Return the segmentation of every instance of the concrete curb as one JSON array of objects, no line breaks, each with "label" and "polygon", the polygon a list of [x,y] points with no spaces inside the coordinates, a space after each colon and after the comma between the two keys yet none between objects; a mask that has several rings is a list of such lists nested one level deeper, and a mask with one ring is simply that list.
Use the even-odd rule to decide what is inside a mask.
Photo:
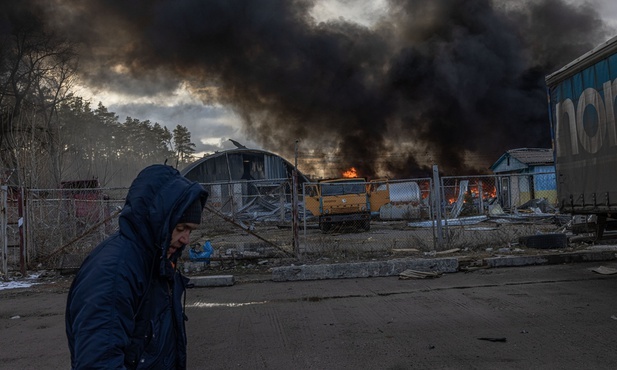
[{"label": "concrete curb", "polygon": [[[270,275],[260,275],[259,279],[243,281],[241,276],[239,282],[266,281],[282,282],[287,281],[317,280],[355,278],[399,276],[403,271],[410,269],[418,271],[428,272],[454,273],[465,270],[461,266],[460,257],[446,257],[442,258],[403,258],[384,261],[376,261],[352,263],[306,265],[274,267]],[[484,258],[477,260],[475,266],[480,262],[482,266],[490,268],[507,267],[515,267],[601,261],[617,261],[617,247],[595,247],[591,250],[535,255],[526,255],[491,257]],[[191,282],[197,287],[231,286],[236,282],[233,275],[220,275],[216,276],[199,276],[191,277]]]},{"label": "concrete curb", "polygon": [[190,278],[190,282],[196,287],[211,287],[230,286],[234,284],[234,275],[219,275],[217,276],[198,276]]},{"label": "concrete curb", "polygon": [[397,259],[386,261],[378,261],[351,263],[311,265],[289,266],[272,268],[272,280],[277,282],[288,281],[313,280],[352,278],[395,276],[408,269],[416,270],[426,272],[437,272],[450,273],[457,272],[459,267],[458,258],[454,257],[450,258],[426,259]]},{"label": "concrete curb", "polygon": [[516,256],[494,257],[484,259],[485,264],[490,267],[510,267],[536,265],[562,264],[567,263],[603,261],[608,261],[617,259],[617,254],[613,251],[584,251],[580,252],[574,252],[542,255],[530,256]]}]

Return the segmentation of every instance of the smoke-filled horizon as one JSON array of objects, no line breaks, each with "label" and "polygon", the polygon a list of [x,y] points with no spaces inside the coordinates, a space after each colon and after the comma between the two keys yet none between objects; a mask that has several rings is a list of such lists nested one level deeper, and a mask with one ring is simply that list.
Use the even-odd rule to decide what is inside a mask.
[{"label": "smoke-filled horizon", "polygon": [[292,158],[295,140],[299,140],[305,157],[324,159],[303,163],[308,173],[330,160],[333,175],[355,166],[361,176],[411,177],[428,175],[431,162],[450,175],[485,169],[506,150],[521,147],[551,147],[544,80],[545,76],[607,39],[607,28],[592,4],[575,5],[561,0],[509,1],[469,0],[389,0],[381,17],[369,27],[343,19],[318,23],[310,13],[318,0],[175,0],[88,0],[56,0],[53,8],[44,13],[49,26],[80,44],[80,77],[86,85],[133,95],[156,95],[185,85],[206,104],[221,104],[234,110],[242,120],[246,135],[266,149]]}]

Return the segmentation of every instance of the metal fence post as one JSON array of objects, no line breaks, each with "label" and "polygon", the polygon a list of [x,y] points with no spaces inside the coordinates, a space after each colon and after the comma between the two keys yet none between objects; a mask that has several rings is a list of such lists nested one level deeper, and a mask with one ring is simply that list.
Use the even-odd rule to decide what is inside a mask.
[{"label": "metal fence post", "polygon": [[2,271],[4,279],[8,279],[8,229],[7,231],[8,224],[8,208],[7,200],[8,190],[8,186],[4,185],[0,187],[0,220],[1,244],[1,252],[0,256],[2,260]]},{"label": "metal fence post", "polygon": [[26,246],[24,238],[24,230],[26,226],[25,220],[26,218],[24,212],[24,188],[20,186],[18,196],[18,225],[19,235],[20,257],[20,271],[22,276],[26,276],[27,270],[27,259]]},{"label": "metal fence post", "polygon": [[435,214],[435,224],[437,232],[437,246],[441,246],[443,243],[442,218],[441,194],[439,173],[437,165],[433,165],[433,182],[434,188],[433,190],[435,206],[436,213]]},{"label": "metal fence post", "polygon": [[299,230],[298,197],[298,182],[297,169],[294,168],[292,178],[292,219],[293,241],[293,248],[295,256],[299,258]]},{"label": "metal fence post", "polygon": [[483,185],[481,180],[477,180],[476,182],[477,184],[479,205],[478,206],[478,211],[480,215],[484,214],[484,192]]},{"label": "metal fence post", "polygon": [[[299,250],[299,255],[295,257],[300,259],[303,257],[306,252],[307,246],[307,210],[303,203],[302,216],[302,220],[303,224],[302,226],[303,230],[303,241],[301,250]],[[303,202],[306,198],[306,184],[302,184],[302,198]]]}]

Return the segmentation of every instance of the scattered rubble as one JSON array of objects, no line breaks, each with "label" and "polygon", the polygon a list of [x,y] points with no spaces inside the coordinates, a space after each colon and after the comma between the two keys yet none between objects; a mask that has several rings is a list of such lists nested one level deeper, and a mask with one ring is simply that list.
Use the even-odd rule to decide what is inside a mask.
[{"label": "scattered rubble", "polygon": [[399,274],[399,279],[403,280],[412,279],[437,278],[436,277],[442,276],[442,273],[438,271],[433,271],[427,272],[423,271],[419,271],[411,269],[407,269]]}]

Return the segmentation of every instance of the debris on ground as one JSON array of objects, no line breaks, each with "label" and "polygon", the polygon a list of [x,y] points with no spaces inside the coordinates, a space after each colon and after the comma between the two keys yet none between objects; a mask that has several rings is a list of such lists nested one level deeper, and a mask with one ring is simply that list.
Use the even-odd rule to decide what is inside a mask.
[{"label": "debris on ground", "polygon": [[617,274],[617,269],[603,266],[599,266],[599,267],[591,269],[591,271],[604,275],[608,275]]},{"label": "debris on ground", "polygon": [[449,254],[453,253],[458,252],[462,249],[458,248],[452,248],[454,249],[450,249],[442,251],[437,251],[436,254],[438,255]]},{"label": "debris on ground", "polygon": [[435,272],[437,271],[429,272],[419,271],[411,269],[409,269],[404,271],[399,274],[399,279],[405,280],[406,279],[416,279],[431,278],[435,278],[441,276],[442,272]]},{"label": "debris on ground", "polygon": [[508,340],[504,337],[479,337],[478,340],[481,340],[493,342],[505,342]]}]

